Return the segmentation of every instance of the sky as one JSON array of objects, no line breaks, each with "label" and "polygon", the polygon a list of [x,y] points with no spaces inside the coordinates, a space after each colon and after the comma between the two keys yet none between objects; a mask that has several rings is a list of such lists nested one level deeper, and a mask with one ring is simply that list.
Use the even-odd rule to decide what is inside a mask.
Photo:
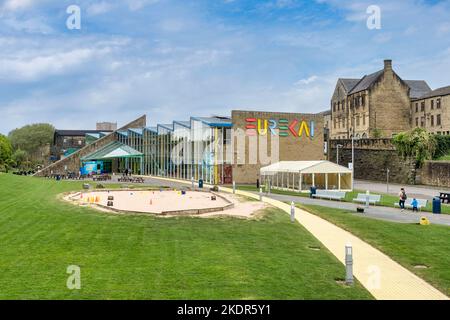
[{"label": "sky", "polygon": [[[338,78],[358,78],[382,69],[384,59],[392,59],[395,71],[405,80],[424,79],[434,89],[450,84],[450,1],[427,0],[360,0],[77,0],[0,0],[0,133],[7,134],[10,130],[32,123],[51,123],[58,129],[95,129],[95,122],[110,121],[124,124],[144,114],[148,116],[148,125],[188,119],[192,116],[230,115],[232,109],[313,113],[327,110]],[[81,11],[81,29],[68,29],[66,23],[70,15],[66,11],[70,5],[78,5]],[[367,7],[377,5],[381,11],[381,29],[367,28]]]}]

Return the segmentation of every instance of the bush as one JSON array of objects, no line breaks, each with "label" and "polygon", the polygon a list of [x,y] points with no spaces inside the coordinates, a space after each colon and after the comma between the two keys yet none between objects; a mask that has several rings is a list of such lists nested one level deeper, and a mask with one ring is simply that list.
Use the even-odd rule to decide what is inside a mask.
[{"label": "bush", "polygon": [[410,131],[400,133],[393,138],[393,143],[401,156],[405,158],[410,158],[415,159],[417,167],[421,167],[425,160],[429,160],[433,158],[436,148],[436,141],[435,136],[429,133],[425,130],[421,128],[416,128]]},{"label": "bush", "polygon": [[435,136],[436,144],[436,148],[433,157],[433,159],[437,159],[443,156],[450,154],[450,136],[438,135]]}]

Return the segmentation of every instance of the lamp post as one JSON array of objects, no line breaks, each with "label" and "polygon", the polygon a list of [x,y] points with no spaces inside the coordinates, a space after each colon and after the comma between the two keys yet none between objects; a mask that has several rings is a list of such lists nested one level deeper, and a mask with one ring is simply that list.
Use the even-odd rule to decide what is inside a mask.
[{"label": "lamp post", "polygon": [[337,151],[336,160],[336,164],[340,165],[339,164],[339,148],[341,148],[344,146],[341,144],[337,144],[336,147]]}]

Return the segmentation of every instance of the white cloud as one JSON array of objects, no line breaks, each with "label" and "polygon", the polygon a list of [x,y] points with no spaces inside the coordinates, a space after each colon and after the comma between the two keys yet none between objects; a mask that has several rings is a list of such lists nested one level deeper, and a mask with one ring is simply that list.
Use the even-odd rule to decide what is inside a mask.
[{"label": "white cloud", "polygon": [[104,14],[109,12],[116,6],[113,3],[105,1],[100,1],[102,2],[96,2],[89,5],[86,10],[87,14],[92,16]]},{"label": "white cloud", "polygon": [[6,0],[2,8],[7,11],[14,11],[21,10],[29,8],[37,2],[36,0]]}]

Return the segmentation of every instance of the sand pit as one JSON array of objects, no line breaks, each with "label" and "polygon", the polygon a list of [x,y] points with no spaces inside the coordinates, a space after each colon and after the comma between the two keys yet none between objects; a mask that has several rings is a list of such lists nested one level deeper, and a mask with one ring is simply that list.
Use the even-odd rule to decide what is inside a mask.
[{"label": "sand pit", "polygon": [[[266,207],[264,203],[253,201],[247,201],[232,195],[227,195],[210,192],[194,191],[185,191],[184,194],[180,191],[117,190],[103,191],[81,192],[64,197],[65,200],[72,201],[80,205],[89,205],[99,209],[121,213],[143,213],[167,216],[171,216],[182,215],[187,216],[192,215],[208,217],[225,214],[226,215],[248,217]],[[215,200],[210,199],[215,196]]]}]

